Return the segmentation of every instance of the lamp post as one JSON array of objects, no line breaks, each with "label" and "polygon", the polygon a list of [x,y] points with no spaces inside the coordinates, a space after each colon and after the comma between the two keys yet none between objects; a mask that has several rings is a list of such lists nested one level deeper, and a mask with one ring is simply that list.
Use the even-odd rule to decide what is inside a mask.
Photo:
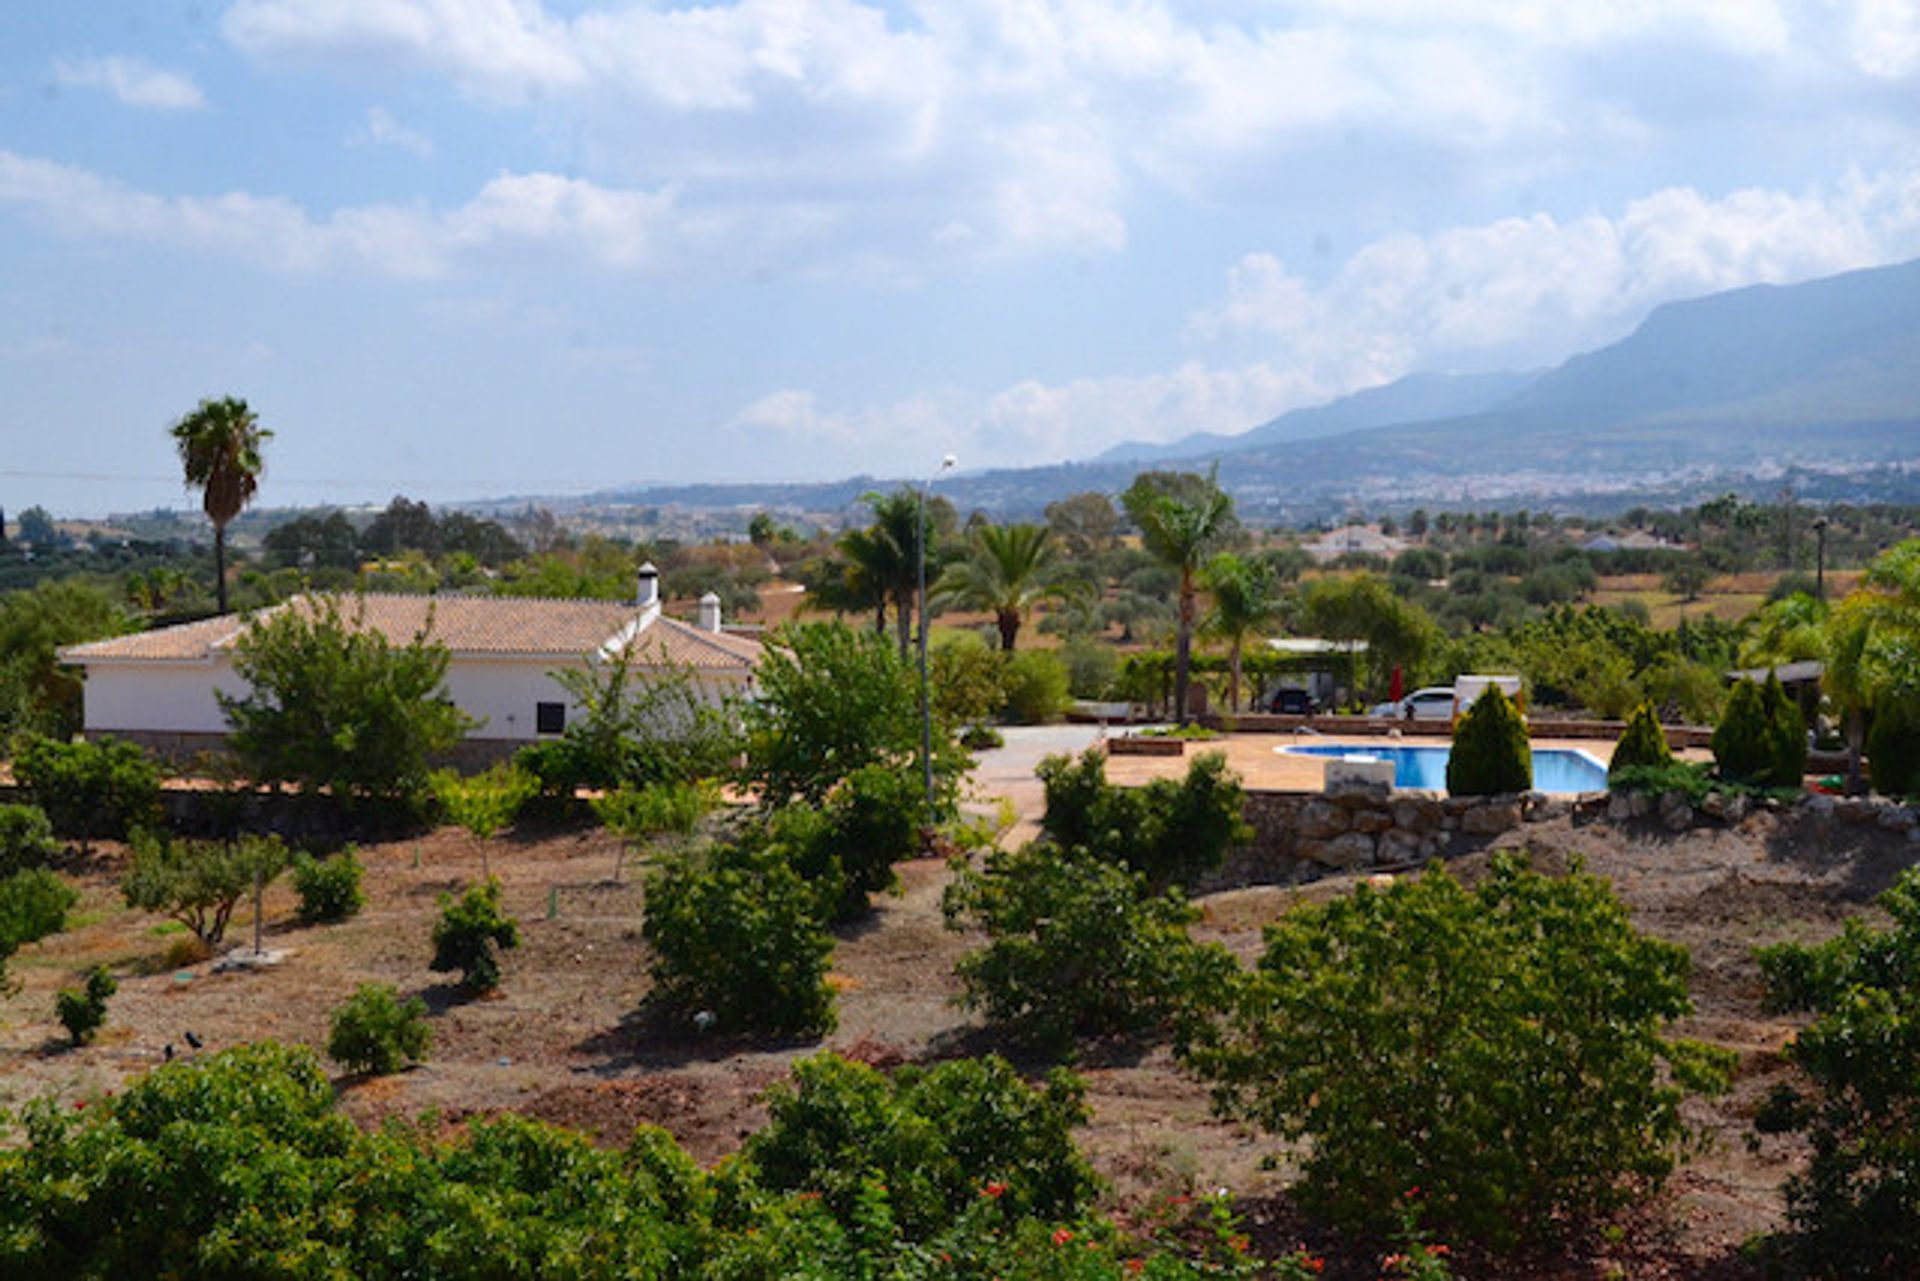
[{"label": "lamp post", "polygon": [[928,635],[929,615],[926,582],[927,536],[926,504],[929,491],[937,479],[955,466],[957,461],[955,455],[947,454],[934,474],[920,487],[916,533],[919,625],[918,648],[918,664],[921,728],[921,754],[928,827],[934,823],[935,793],[932,753],[928,657]]},{"label": "lamp post", "polygon": [[1812,524],[1817,537],[1816,588],[1816,598],[1824,602],[1824,553],[1825,537],[1829,522],[1824,514],[1815,518]]}]

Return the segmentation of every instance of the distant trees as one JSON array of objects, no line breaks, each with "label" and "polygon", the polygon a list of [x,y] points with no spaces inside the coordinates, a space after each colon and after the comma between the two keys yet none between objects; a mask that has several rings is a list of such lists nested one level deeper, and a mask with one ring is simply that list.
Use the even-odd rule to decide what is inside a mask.
[{"label": "distant trees", "polygon": [[43,581],[29,590],[0,595],[0,742],[13,732],[30,729],[65,739],[80,728],[81,682],[78,674],[59,665],[56,655],[60,647],[125,633],[134,623],[111,595],[81,580]]},{"label": "distant trees", "polygon": [[261,447],[273,433],[260,427],[257,418],[244,400],[228,397],[217,400],[206,399],[171,428],[188,486],[202,489],[203,508],[215,531],[216,596],[219,613],[228,613],[225,527],[253,498],[263,466]]}]

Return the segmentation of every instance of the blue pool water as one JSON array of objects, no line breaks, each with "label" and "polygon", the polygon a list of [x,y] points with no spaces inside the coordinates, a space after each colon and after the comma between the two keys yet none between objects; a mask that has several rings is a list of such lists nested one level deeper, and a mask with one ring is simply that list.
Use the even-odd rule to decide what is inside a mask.
[{"label": "blue pool water", "polygon": [[[1446,788],[1446,768],[1451,746],[1393,746],[1318,744],[1286,747],[1288,753],[1325,757],[1389,760],[1395,763],[1395,787],[1445,792]],[[1598,759],[1586,753],[1568,749],[1535,749],[1532,754],[1535,790],[1547,793],[1566,794],[1606,790],[1606,768]]]}]

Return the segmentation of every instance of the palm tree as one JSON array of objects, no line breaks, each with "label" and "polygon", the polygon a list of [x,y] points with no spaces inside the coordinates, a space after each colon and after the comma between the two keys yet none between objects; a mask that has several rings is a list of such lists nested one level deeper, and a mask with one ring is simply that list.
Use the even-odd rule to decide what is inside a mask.
[{"label": "palm tree", "polygon": [[984,525],[975,532],[970,557],[948,568],[935,590],[936,599],[964,608],[991,611],[995,616],[1003,652],[1013,652],[1026,613],[1043,600],[1064,598],[1072,590],[1062,579],[1050,528],[1042,525],[1023,523],[1002,526]]},{"label": "palm tree", "polygon": [[1174,697],[1176,717],[1182,725],[1189,722],[1187,701],[1192,637],[1197,617],[1198,571],[1207,553],[1234,530],[1235,522],[1232,499],[1217,487],[1217,466],[1206,478],[1145,473],[1137,477],[1121,499],[1132,521],[1140,529],[1145,550],[1179,574],[1179,585]]},{"label": "palm tree", "polygon": [[[914,605],[917,598],[921,540],[930,540],[931,521],[918,494],[904,487],[890,494],[868,493],[863,499],[873,511],[874,523],[865,530],[865,555],[858,564],[892,603],[901,658],[908,658]],[[843,538],[842,551],[850,550]]]},{"label": "palm tree", "polygon": [[244,400],[228,397],[217,400],[207,399],[171,428],[184,469],[186,484],[203,490],[203,509],[215,528],[216,590],[218,612],[227,613],[225,526],[252,500],[263,465],[260,447],[273,433],[259,427],[257,418]]},{"label": "palm tree", "polygon": [[846,531],[835,544],[845,561],[839,563],[838,579],[815,590],[814,599],[823,607],[841,612],[874,611],[875,630],[884,634],[888,600],[888,578],[894,557],[893,549],[867,529]]},{"label": "palm tree", "polygon": [[1861,586],[1828,615],[1825,626],[1826,668],[1822,679],[1830,696],[1846,715],[1849,790],[1862,790],[1861,759],[1868,713],[1892,702],[1920,699],[1920,539],[1908,540],[1881,554],[1870,567]]},{"label": "palm tree", "polygon": [[1278,615],[1280,602],[1275,592],[1275,580],[1270,568],[1262,562],[1248,562],[1231,553],[1218,553],[1207,563],[1202,576],[1213,605],[1202,624],[1202,631],[1229,644],[1229,707],[1237,711],[1241,706],[1242,659],[1245,640],[1263,634]]}]

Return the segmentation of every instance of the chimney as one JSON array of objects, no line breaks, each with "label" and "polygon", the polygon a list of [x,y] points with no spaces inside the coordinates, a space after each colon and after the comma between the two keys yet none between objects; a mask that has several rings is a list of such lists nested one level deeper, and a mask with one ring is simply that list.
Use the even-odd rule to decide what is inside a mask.
[{"label": "chimney", "polygon": [[659,570],[650,562],[645,562],[638,569],[636,604],[641,609],[656,607],[660,604],[659,581]]},{"label": "chimney", "polygon": [[699,603],[698,625],[701,629],[709,632],[718,633],[722,631],[721,616],[721,601],[716,593],[709,591],[700,598]]}]

